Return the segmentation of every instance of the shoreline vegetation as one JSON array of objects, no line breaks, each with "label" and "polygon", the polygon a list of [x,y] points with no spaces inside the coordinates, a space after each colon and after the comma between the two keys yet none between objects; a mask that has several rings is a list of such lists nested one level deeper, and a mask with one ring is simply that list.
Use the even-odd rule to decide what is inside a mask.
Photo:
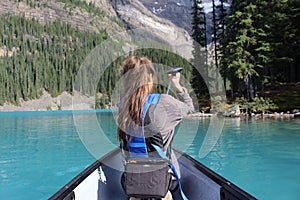
[{"label": "shoreline vegetation", "polygon": [[[20,105],[15,105],[8,103],[4,103],[4,105],[0,106],[0,112],[28,111],[55,111],[61,110],[65,111],[70,110],[95,110],[95,97],[91,97],[79,95],[75,94],[74,96],[66,92],[64,92],[56,97],[52,97],[48,92],[44,91],[42,96],[38,99],[30,100],[26,101],[22,100],[20,101]],[[243,108],[236,104],[227,105],[225,111],[218,112],[212,109],[210,113],[204,112],[196,112],[189,115],[188,114],[188,118],[194,118],[192,119],[219,116],[231,118],[246,118],[250,117],[256,119],[266,118],[283,119],[289,119],[296,118],[300,117],[300,109],[293,109],[292,111],[280,112],[254,113],[249,113]],[[113,108],[110,104],[100,109],[111,109]]]}]

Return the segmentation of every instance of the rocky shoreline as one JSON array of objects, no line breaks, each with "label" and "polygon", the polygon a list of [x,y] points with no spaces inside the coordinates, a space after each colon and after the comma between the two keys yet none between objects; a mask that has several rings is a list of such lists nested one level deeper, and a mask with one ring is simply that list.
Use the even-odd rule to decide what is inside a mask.
[{"label": "rocky shoreline", "polygon": [[64,92],[60,95],[56,97],[52,97],[49,93],[43,91],[43,95],[38,99],[26,101],[21,100],[20,102],[20,106],[18,106],[10,104],[6,104],[6,103],[2,106],[0,106],[0,112],[19,111],[36,111],[57,110],[90,110],[94,109],[95,105],[95,97],[89,97],[75,94],[74,96],[66,92]]},{"label": "rocky shoreline", "polygon": [[300,118],[300,112],[289,114],[291,113],[281,113],[263,114],[250,114],[252,115],[241,113],[240,115],[236,116],[226,116],[221,113],[219,113],[213,114],[209,113],[195,112],[197,113],[193,113],[187,116],[190,118],[198,118],[207,117],[220,116],[230,118],[252,118],[256,119],[265,118],[284,119],[296,118]]},{"label": "rocky shoreline", "polygon": [[[53,97],[48,93],[44,91],[42,96],[38,99],[26,101],[21,100],[19,106],[5,103],[3,106],[0,106],[0,112],[26,111],[37,111],[58,110],[93,110],[95,107],[95,97],[84,96],[76,94],[72,96],[70,93],[64,92],[60,95],[56,97]],[[246,118],[250,117],[255,119],[266,118],[283,119],[300,118],[300,110],[295,110],[291,113],[286,113],[282,112],[280,113],[256,114],[252,113],[251,115],[244,113],[240,112],[239,109],[235,109],[234,112],[229,112],[219,113],[215,112],[211,113],[197,112],[188,115],[188,118],[201,118],[206,117],[221,116],[230,118],[234,118],[238,117],[242,118]]]},{"label": "rocky shoreline", "polygon": [[294,118],[298,118],[300,117],[300,113],[291,113],[293,114],[289,113],[274,113],[270,114],[252,114],[251,117],[256,119],[263,118],[267,118],[282,119]]}]

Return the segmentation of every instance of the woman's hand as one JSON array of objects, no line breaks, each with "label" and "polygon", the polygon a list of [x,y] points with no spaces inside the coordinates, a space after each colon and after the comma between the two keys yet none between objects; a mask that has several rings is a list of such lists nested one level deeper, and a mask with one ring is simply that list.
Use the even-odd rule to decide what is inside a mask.
[{"label": "woman's hand", "polygon": [[175,74],[168,74],[168,77],[171,82],[173,87],[176,91],[176,92],[181,93],[183,92],[183,89],[180,84],[180,74],[179,72]]}]

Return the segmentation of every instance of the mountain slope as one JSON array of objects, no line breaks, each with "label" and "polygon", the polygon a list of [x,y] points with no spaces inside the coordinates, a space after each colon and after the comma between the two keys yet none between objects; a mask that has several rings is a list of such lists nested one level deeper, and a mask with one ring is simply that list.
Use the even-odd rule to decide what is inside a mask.
[{"label": "mountain slope", "polygon": [[141,3],[150,11],[157,16],[161,18],[170,20],[173,23],[177,26],[183,28],[189,32],[190,33],[191,33],[191,29],[192,15],[191,16],[193,0],[161,0],[157,1],[149,0],[140,0]]},{"label": "mountain slope", "polygon": [[[161,0],[157,1],[153,0],[140,0],[141,3],[150,11],[157,16],[161,18],[169,20],[177,26],[187,30],[191,35],[192,31],[192,16],[193,8],[192,10],[193,4],[193,0]],[[207,31],[208,43],[210,43],[212,38],[210,37],[213,33],[212,20],[213,20],[212,9],[212,0],[202,0],[202,5],[206,14]],[[231,0],[227,3],[223,3],[228,10],[230,5]],[[219,5],[220,1],[216,0],[214,4]]]},{"label": "mountain slope", "polygon": [[33,0],[24,1],[20,0],[19,1],[7,0],[0,0],[0,15],[6,14],[19,15],[23,15],[27,18],[33,18],[37,20],[42,24],[54,21],[58,19],[71,25],[78,28],[80,30],[94,32],[98,33],[100,29],[105,29],[110,34],[115,34],[118,32],[125,30],[117,19],[117,16],[110,4],[108,4],[106,0],[99,0],[95,1],[95,9],[88,8],[88,3],[78,0],[73,3],[68,1],[62,2],[64,1],[46,0],[41,0],[37,1]]},{"label": "mountain slope", "polygon": [[114,1],[113,5],[117,12],[119,16],[127,26],[131,29],[145,29],[148,34],[145,34],[145,37],[156,37],[165,42],[169,45],[173,47],[174,51],[178,52],[187,58],[191,58],[192,44],[192,40],[188,32],[184,29],[177,26],[170,21],[159,17],[154,14],[145,7],[140,1],[136,0],[129,1]]}]

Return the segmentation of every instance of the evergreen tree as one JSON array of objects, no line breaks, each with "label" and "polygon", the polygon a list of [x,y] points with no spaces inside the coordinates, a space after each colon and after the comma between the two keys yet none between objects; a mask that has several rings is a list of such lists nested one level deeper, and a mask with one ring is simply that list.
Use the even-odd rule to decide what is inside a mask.
[{"label": "evergreen tree", "polygon": [[202,1],[200,0],[195,0],[193,1],[192,14],[192,29],[193,31],[191,37],[192,35],[193,41],[193,59],[192,61],[194,66],[192,74],[192,83],[195,93],[199,99],[201,94],[202,95],[208,94],[207,86],[205,85],[204,78],[208,78],[207,61],[207,47],[206,24],[206,19],[204,10],[202,6],[201,5]]},{"label": "evergreen tree", "polygon": [[226,67],[223,71],[224,67],[222,67],[222,59],[221,61],[222,55],[226,54],[225,53],[224,51],[227,49],[223,48],[223,42],[225,41],[225,37],[226,21],[228,15],[227,12],[228,12],[224,4],[229,2],[226,0],[220,0],[220,4],[216,6],[216,8],[219,12],[219,14],[217,16],[217,24],[216,37],[218,40],[218,45],[216,50],[219,63],[219,69],[223,77],[225,90],[227,85],[226,82],[227,76],[226,71]]},{"label": "evergreen tree", "polygon": [[289,18],[288,18],[291,23],[291,28],[292,26],[290,33],[290,44],[291,50],[289,51],[290,53],[290,57],[292,58],[292,62],[290,62],[289,71],[289,75],[290,75],[288,80],[291,82],[299,82],[300,80],[300,22],[299,24],[300,18],[300,1],[298,0],[291,0],[287,2],[288,4],[287,8],[291,8],[288,12]]},{"label": "evergreen tree", "polygon": [[232,85],[232,89],[239,92],[243,96],[249,99],[253,99],[256,94],[255,87],[256,89],[255,81],[255,77],[259,76],[258,68],[262,66],[258,64],[256,48],[259,48],[258,43],[258,32],[259,30],[255,23],[254,19],[256,14],[257,8],[256,1],[232,1],[231,13],[229,19],[227,27],[229,30],[226,36],[226,45],[223,47],[227,49],[224,55],[225,62],[227,66],[228,70],[230,70],[231,75],[230,77]]},{"label": "evergreen tree", "polygon": [[296,23],[295,19],[299,18],[299,1],[291,1],[281,0],[277,0],[268,3],[268,8],[270,12],[267,18],[270,27],[270,35],[268,38],[271,44],[271,49],[269,57],[270,57],[271,61],[268,71],[271,78],[271,83],[274,84],[275,80],[284,82],[292,80],[296,80],[296,73],[293,73],[293,71],[297,72],[293,66],[295,63],[295,55],[299,54],[297,50],[297,45],[299,51],[299,25],[299,21]]},{"label": "evergreen tree", "polygon": [[[213,47],[214,56],[213,54],[215,69],[215,76],[216,80],[218,80],[219,70],[219,39],[217,34],[218,28],[217,13],[216,15],[217,10],[215,2],[215,0],[212,0],[212,6],[213,12],[212,10],[213,18],[212,22],[213,24],[213,35],[212,39]],[[219,88],[218,83],[218,81],[216,81],[216,86],[215,84],[216,90]]]}]

